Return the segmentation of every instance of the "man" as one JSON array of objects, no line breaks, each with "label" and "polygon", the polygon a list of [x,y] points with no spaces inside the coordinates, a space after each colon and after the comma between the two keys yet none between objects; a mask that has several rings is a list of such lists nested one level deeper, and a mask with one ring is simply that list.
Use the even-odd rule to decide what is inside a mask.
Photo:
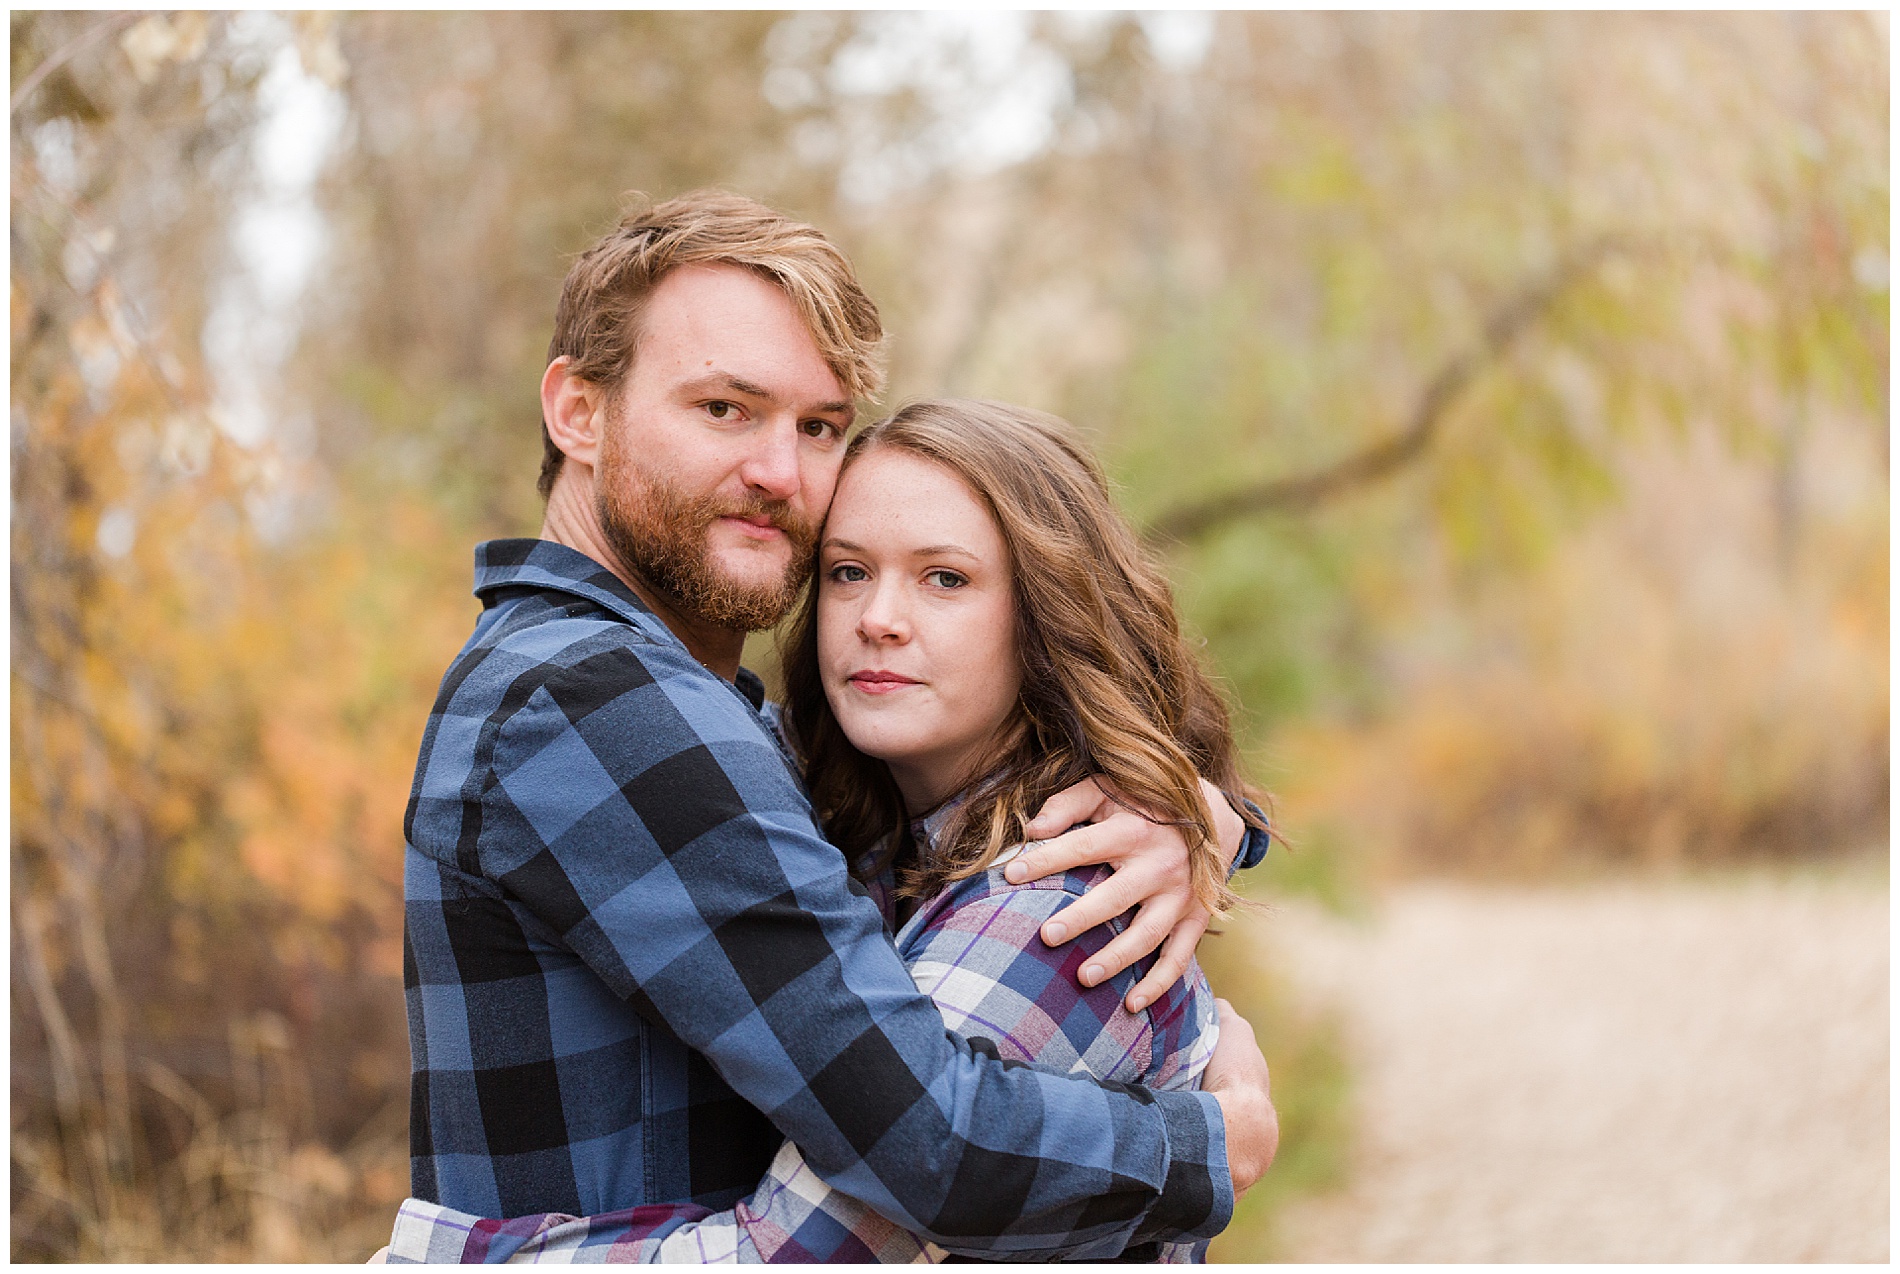
[{"label": "man", "polygon": [[[1157,1238],[1210,1237],[1271,1158],[1276,1135],[1264,1066],[1243,1030],[1215,1061],[1206,1093],[1150,1093],[1007,1066],[949,1033],[897,958],[877,912],[825,841],[739,656],[746,631],[776,623],[804,583],[858,400],[877,392],[878,316],[841,255],[819,233],[739,197],[703,194],[631,216],[577,261],[564,287],[543,393],[548,509],[540,540],[491,542],[477,549],[477,591],[486,609],[444,682],[424,738],[406,828],[406,974],[412,1043],[412,1191],[418,1198],[486,1217],[639,1208],[656,1229],[732,1204],[755,1185],[784,1135],[832,1185],[953,1250],[1104,1257]],[[1153,998],[1176,977],[1205,920],[1187,915],[1166,867],[1180,853],[1178,834],[1119,811],[1089,786],[1061,794],[1039,818],[1055,831],[1093,813],[1104,821],[1051,844],[1035,872],[1113,860],[1118,876],[1058,918],[1076,933],[1158,893],[1088,981],[1095,983],[1174,934],[1135,998]]]}]

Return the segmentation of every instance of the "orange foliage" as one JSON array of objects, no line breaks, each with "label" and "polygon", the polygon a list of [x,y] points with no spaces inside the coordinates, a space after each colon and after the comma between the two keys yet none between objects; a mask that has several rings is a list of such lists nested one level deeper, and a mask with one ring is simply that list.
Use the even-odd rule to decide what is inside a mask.
[{"label": "orange foliage", "polygon": [[[13,749],[14,946],[32,994],[15,996],[15,1254],[157,1257],[364,1255],[405,1186],[401,1144],[407,1073],[400,980],[401,822],[417,746],[438,676],[469,625],[466,544],[430,506],[364,493],[288,544],[274,547],[250,529],[248,507],[293,492],[300,477],[266,449],[244,451],[219,433],[203,408],[203,387],[124,332],[107,279],[72,326],[71,358],[47,360],[28,397],[25,447],[15,455]],[[271,1202],[286,1184],[300,1192],[294,1205]],[[210,1191],[194,1206],[176,1191]]]}]

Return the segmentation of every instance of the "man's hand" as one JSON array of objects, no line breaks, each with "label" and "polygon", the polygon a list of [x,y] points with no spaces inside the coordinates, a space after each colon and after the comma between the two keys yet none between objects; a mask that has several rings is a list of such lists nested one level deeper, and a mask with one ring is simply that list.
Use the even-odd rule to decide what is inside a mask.
[{"label": "man's hand", "polygon": [[1226,1128],[1227,1155],[1236,1199],[1255,1183],[1270,1166],[1277,1152],[1279,1137],[1278,1117],[1271,1100],[1269,1071],[1250,1024],[1236,1012],[1227,1000],[1216,998],[1220,1033],[1214,1052],[1203,1075],[1203,1090],[1214,1096],[1221,1105]]},{"label": "man's hand", "polygon": [[[1052,947],[1131,909],[1139,908],[1127,929],[1106,946],[1078,974],[1083,986],[1095,986],[1160,947],[1153,969],[1130,992],[1124,1003],[1130,1012],[1139,1012],[1181,978],[1211,917],[1192,892],[1185,838],[1178,828],[1156,824],[1113,801],[1093,777],[1052,796],[1024,829],[1030,838],[1053,837],[1027,850],[1004,867],[1007,880],[1019,884],[1078,867],[1107,863],[1115,874],[1042,925],[1041,938]],[[1237,853],[1247,827],[1219,789],[1202,778],[1201,791],[1212,813],[1223,854],[1230,863]],[[1057,836],[1085,819],[1093,822]]]}]

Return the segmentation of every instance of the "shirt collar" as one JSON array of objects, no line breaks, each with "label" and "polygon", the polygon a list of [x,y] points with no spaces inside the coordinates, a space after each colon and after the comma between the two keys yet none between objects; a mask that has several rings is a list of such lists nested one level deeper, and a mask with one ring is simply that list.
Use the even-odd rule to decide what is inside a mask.
[{"label": "shirt collar", "polygon": [[[682,642],[619,577],[590,557],[565,545],[542,539],[516,538],[487,541],[476,546],[474,594],[488,606],[502,589],[528,587],[560,591],[586,598],[627,621],[653,642],[685,648]],[[757,711],[764,703],[764,684],[748,669],[740,668],[734,685]]]},{"label": "shirt collar", "polygon": [[[966,789],[945,801],[927,815],[911,821],[910,830],[914,844],[920,853],[933,853],[937,848],[942,831],[952,816],[968,797],[970,789]],[[1043,841],[1031,841],[1007,845],[991,863],[991,867],[1000,867]]]},{"label": "shirt collar", "polygon": [[934,850],[940,834],[954,812],[964,799],[963,794],[959,793],[945,801],[924,817],[912,820],[910,825],[913,842],[920,851]]}]

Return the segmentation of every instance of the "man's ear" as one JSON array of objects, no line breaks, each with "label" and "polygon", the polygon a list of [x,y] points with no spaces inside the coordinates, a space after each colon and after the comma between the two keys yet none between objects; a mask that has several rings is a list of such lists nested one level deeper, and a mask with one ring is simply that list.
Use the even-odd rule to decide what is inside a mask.
[{"label": "man's ear", "polygon": [[554,444],[569,460],[592,467],[596,465],[605,419],[607,394],[598,386],[568,372],[573,359],[565,354],[552,361],[545,371],[541,387],[541,401],[544,423]]}]

